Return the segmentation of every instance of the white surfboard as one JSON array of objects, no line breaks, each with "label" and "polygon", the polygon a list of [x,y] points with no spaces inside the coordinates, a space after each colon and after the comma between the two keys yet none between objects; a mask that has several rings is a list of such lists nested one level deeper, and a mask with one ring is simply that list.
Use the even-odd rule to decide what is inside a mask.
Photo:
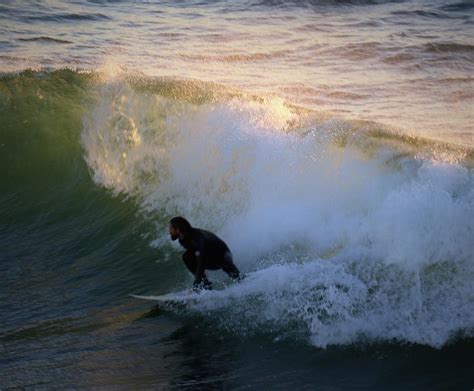
[{"label": "white surfboard", "polygon": [[216,284],[218,289],[208,290],[201,290],[195,291],[191,289],[186,289],[181,291],[168,293],[163,295],[140,295],[130,294],[130,296],[138,299],[154,301],[168,304],[169,305],[179,306],[194,302],[209,296],[210,295],[214,295],[218,292],[224,291],[228,286],[221,284]]},{"label": "white surfboard", "polygon": [[195,292],[191,290],[187,289],[182,291],[169,293],[162,295],[139,295],[131,294],[130,296],[138,299],[156,301],[166,303],[184,304],[190,301],[197,300],[201,296],[202,292]]}]

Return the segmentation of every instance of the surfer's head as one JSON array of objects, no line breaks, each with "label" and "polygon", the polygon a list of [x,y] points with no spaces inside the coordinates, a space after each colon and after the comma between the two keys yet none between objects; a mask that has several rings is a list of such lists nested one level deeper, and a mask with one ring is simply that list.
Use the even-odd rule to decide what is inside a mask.
[{"label": "surfer's head", "polygon": [[170,221],[169,231],[171,239],[174,241],[178,239],[182,239],[190,233],[192,229],[192,227],[188,221],[185,218],[179,216],[172,218]]}]

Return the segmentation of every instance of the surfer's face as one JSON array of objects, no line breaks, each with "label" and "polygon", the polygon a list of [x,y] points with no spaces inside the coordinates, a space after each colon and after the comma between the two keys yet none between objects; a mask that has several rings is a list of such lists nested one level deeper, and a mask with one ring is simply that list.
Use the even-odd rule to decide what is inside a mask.
[{"label": "surfer's face", "polygon": [[174,227],[170,225],[169,227],[169,231],[171,239],[171,240],[175,241],[175,240],[179,239],[180,235],[180,233],[179,229]]}]

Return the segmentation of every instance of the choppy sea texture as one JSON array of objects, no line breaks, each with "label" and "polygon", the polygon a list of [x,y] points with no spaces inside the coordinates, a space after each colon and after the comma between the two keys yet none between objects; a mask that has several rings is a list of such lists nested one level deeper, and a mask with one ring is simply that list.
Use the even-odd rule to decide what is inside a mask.
[{"label": "choppy sea texture", "polygon": [[473,7],[470,1],[439,1],[403,1],[270,1],[206,2],[201,1],[145,3],[115,2],[83,2],[71,1],[62,3],[8,2],[0,7],[1,48],[0,71],[18,70],[27,67],[76,67],[89,69],[126,67],[129,71],[142,72],[149,76],[168,76],[221,83],[253,93],[274,94],[298,105],[350,119],[376,121],[401,130],[406,134],[428,137],[473,146],[474,34]]}]

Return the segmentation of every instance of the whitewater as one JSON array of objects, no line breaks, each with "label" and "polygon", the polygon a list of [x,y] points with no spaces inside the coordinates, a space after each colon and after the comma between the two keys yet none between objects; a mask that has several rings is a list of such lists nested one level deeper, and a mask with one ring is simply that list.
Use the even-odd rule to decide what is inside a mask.
[{"label": "whitewater", "polygon": [[[119,78],[99,86],[100,102],[86,122],[82,135],[87,161],[98,184],[135,198],[146,214],[171,216],[178,213],[187,216],[194,225],[212,228],[227,240],[244,271],[258,271],[240,285],[214,295],[194,306],[193,310],[215,312],[226,328],[245,333],[269,330],[304,338],[317,346],[354,342],[361,338],[409,341],[440,347],[461,332],[472,333],[473,271],[474,248],[472,244],[474,200],[474,184],[467,152],[445,149],[437,152],[401,139],[394,146],[386,141],[392,135],[376,133],[372,130],[333,120],[321,121],[299,113],[277,98],[261,102],[234,96],[217,102],[199,104],[176,102],[158,95],[137,93]],[[160,221],[157,238],[151,244],[158,247],[167,245],[166,219]]]}]

